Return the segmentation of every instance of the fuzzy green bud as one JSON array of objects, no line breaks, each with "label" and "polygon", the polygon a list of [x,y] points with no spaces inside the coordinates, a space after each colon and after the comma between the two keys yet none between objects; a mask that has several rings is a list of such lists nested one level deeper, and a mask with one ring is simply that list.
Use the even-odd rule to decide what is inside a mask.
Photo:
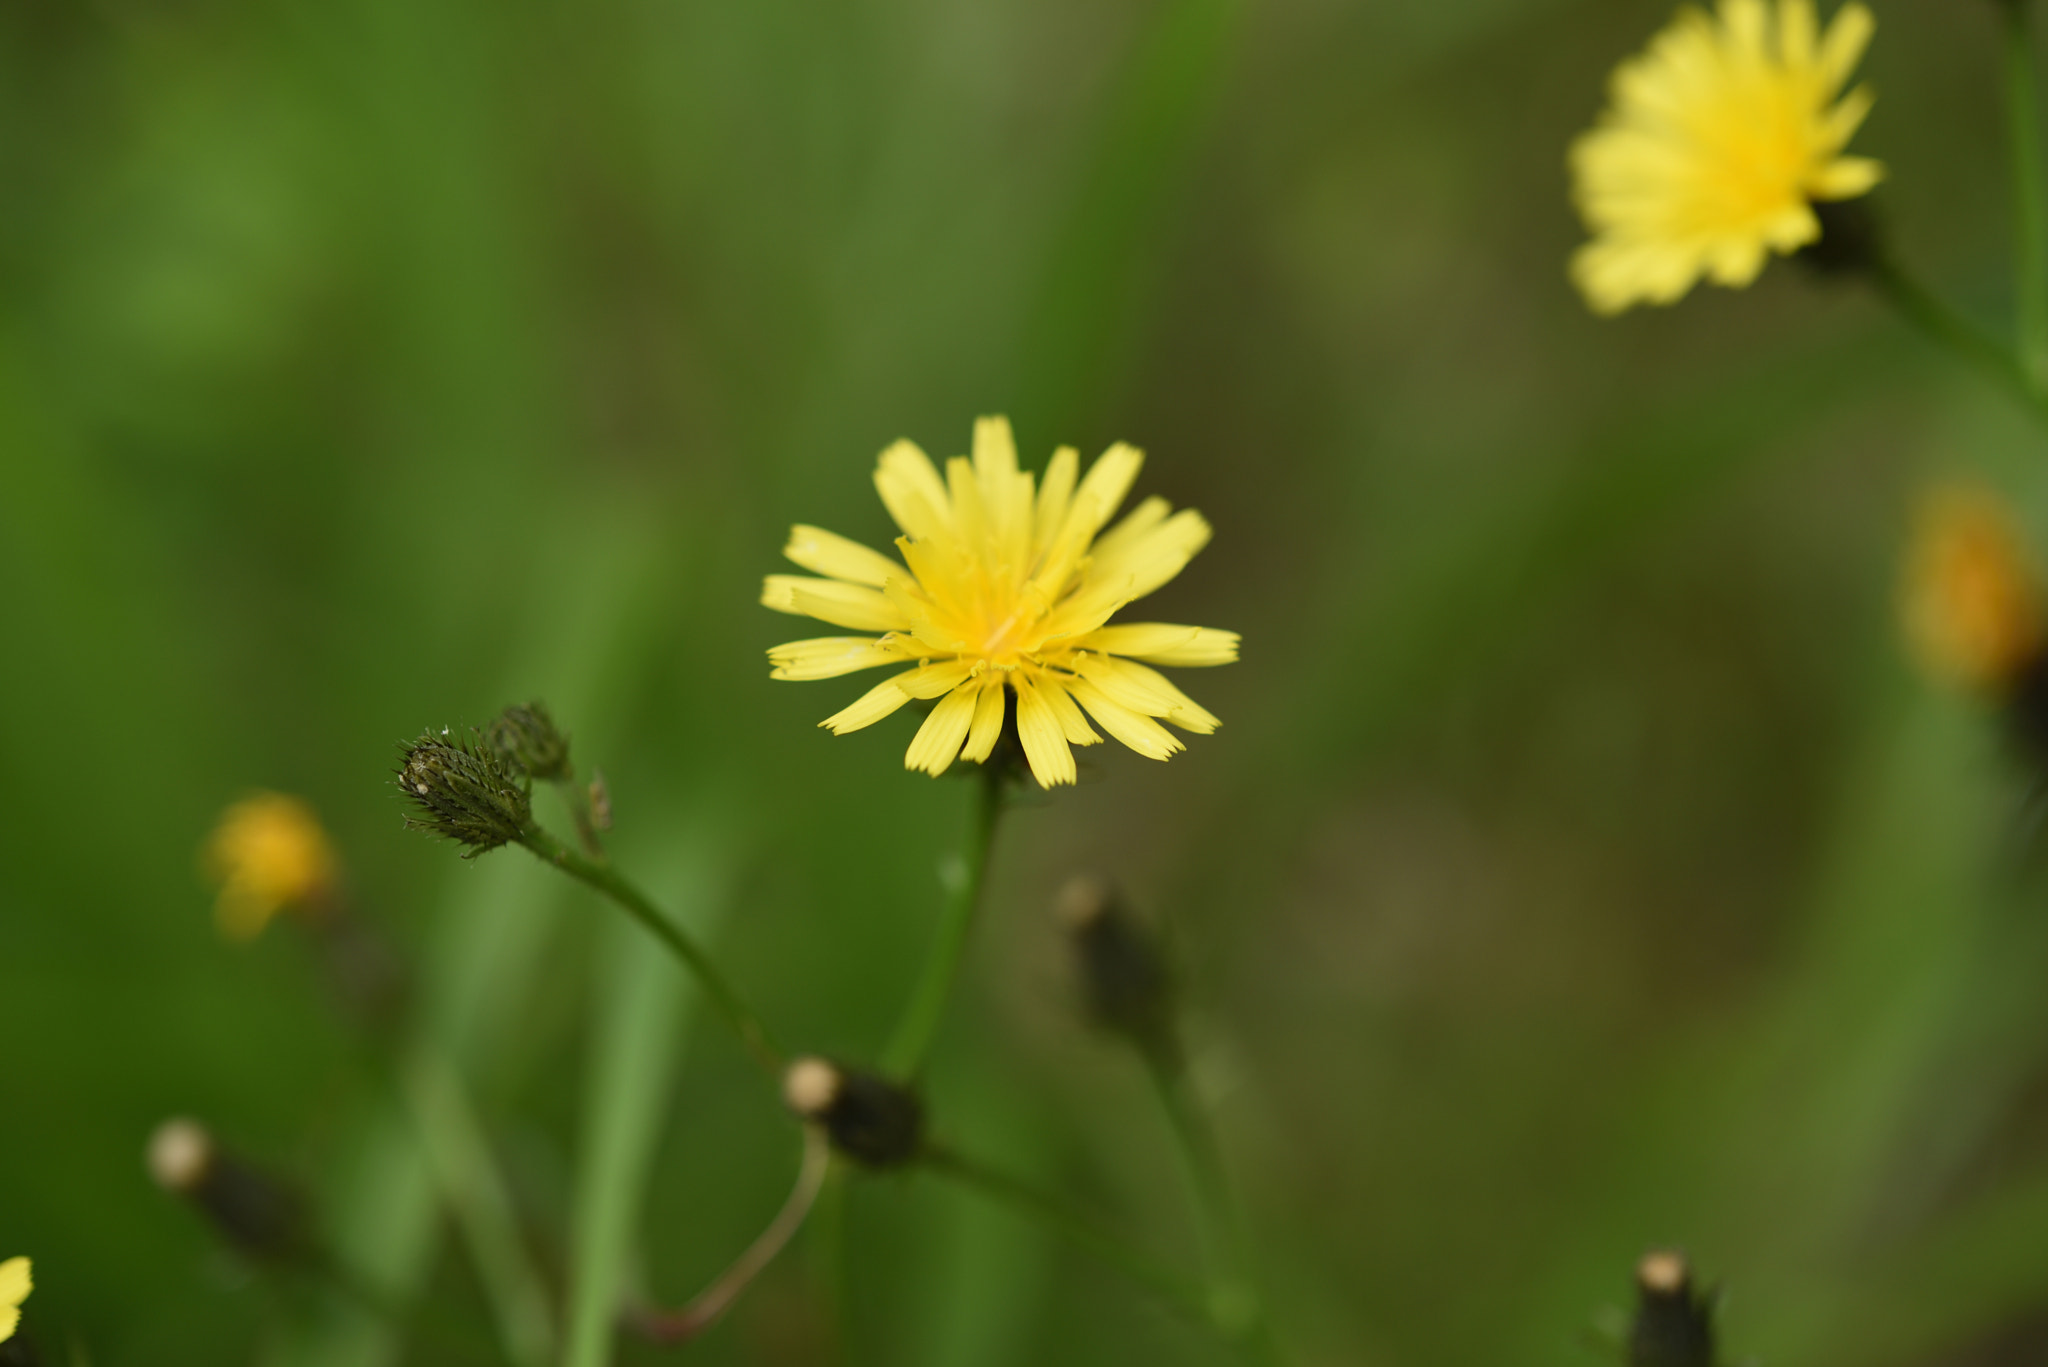
[{"label": "fuzzy green bud", "polygon": [[1083,1007],[1093,1024],[1165,1059],[1177,1055],[1173,986],[1167,961],[1155,932],[1132,913],[1112,885],[1096,877],[1082,876],[1070,880],[1060,895],[1056,910],[1067,931]]},{"label": "fuzzy green bud", "polygon": [[490,725],[486,734],[490,745],[514,772],[523,772],[536,780],[551,782],[567,779],[571,773],[569,740],[558,730],[542,703],[536,702],[508,707]]},{"label": "fuzzy green bud", "polygon": [[532,826],[530,800],[520,778],[495,747],[472,734],[467,738],[453,737],[445,727],[439,734],[429,732],[403,748],[396,782],[420,813],[407,818],[407,827],[439,835],[464,845],[466,858],[521,840]]},{"label": "fuzzy green bud", "polygon": [[1628,1367],[1714,1367],[1716,1355],[1711,1296],[1700,1296],[1693,1286],[1689,1264],[1682,1252],[1658,1250],[1645,1254],[1637,1265],[1638,1307],[1628,1335],[1627,1352]]},{"label": "fuzzy green bud", "polygon": [[792,1060],[783,1076],[785,1102],[799,1118],[822,1126],[835,1149],[867,1167],[881,1169],[899,1166],[917,1158],[923,1147],[923,1108],[916,1095],[907,1088],[870,1072],[847,1068],[813,1055]]}]

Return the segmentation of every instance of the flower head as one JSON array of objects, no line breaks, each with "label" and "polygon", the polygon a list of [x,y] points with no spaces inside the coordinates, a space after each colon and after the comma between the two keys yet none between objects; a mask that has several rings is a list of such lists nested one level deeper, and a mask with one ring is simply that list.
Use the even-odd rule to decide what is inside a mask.
[{"label": "flower head", "polygon": [[1841,93],[1875,26],[1868,9],[1854,3],[1843,6],[1822,34],[1810,0],[1721,0],[1715,15],[1688,6],[1639,55],[1621,64],[1612,76],[1609,108],[1569,151],[1576,205],[1593,236],[1571,259],[1571,277],[1595,311],[1612,315],[1640,302],[1671,303],[1704,275],[1721,286],[1745,287],[1759,274],[1769,251],[1786,254],[1820,237],[1813,202],[1853,198],[1868,191],[1884,174],[1880,162],[1841,154],[1873,101],[1867,86]]},{"label": "flower head", "polygon": [[2048,648],[2048,604],[2038,575],[2005,504],[1983,487],[1952,484],[1932,490],[1921,503],[1902,585],[1902,613],[1909,643],[1929,673],[1975,692],[2008,696]]},{"label": "flower head", "polygon": [[886,665],[909,665],[821,724],[838,735],[873,724],[915,699],[937,699],[906,754],[906,767],[938,775],[958,757],[981,763],[990,756],[1010,714],[1032,773],[1043,788],[1076,780],[1071,747],[1100,741],[1088,718],[1138,753],[1163,761],[1184,747],[1159,719],[1196,734],[1211,733],[1219,722],[1148,665],[1217,665],[1236,659],[1239,637],[1225,630],[1161,624],[1106,625],[1118,609],[1168,583],[1209,540],[1210,526],[1198,513],[1149,497],[1104,534],[1140,468],[1142,455],[1127,444],[1112,445],[1082,479],[1075,449],[1058,449],[1040,482],[1018,469],[1010,425],[999,416],[976,422],[973,458],[951,458],[943,478],[920,448],[904,440],[882,452],[874,479],[882,500],[904,535],[896,539],[902,562],[816,527],[795,526],[784,554],[825,578],[768,575],[761,600],[766,606],[868,634],[794,641],[768,651],[777,679],[813,680]]},{"label": "flower head", "polygon": [[308,804],[296,797],[273,792],[259,792],[228,807],[205,846],[205,861],[211,878],[221,887],[215,909],[220,930],[231,939],[245,940],[256,936],[280,910],[294,908],[318,914],[336,887],[339,862],[321,824]]},{"label": "flower head", "polygon": [[4,1343],[13,1336],[20,1320],[20,1307],[33,1289],[30,1258],[18,1256],[0,1262],[0,1343]]}]

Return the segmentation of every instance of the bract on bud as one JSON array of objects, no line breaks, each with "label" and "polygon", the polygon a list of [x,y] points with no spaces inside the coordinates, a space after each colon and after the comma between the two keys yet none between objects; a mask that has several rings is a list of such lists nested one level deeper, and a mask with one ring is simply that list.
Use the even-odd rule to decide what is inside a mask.
[{"label": "bract on bud", "polygon": [[403,749],[396,782],[422,815],[407,817],[407,827],[428,831],[465,845],[465,858],[521,840],[533,824],[529,797],[519,778],[495,747],[471,735],[467,738],[453,737],[445,728],[439,733],[426,733]]},{"label": "bract on bud", "polygon": [[906,1088],[869,1071],[850,1069],[816,1056],[803,1056],[792,1061],[784,1072],[784,1101],[798,1117],[822,1126],[836,1150],[870,1168],[888,1168],[905,1164],[920,1155],[923,1138],[923,1108],[915,1095]]},{"label": "bract on bud", "polygon": [[1638,1308],[1630,1329],[1627,1346],[1629,1367],[1715,1367],[1715,1351],[1711,1296],[1702,1297],[1694,1290],[1688,1261],[1681,1252],[1657,1249],[1644,1255],[1637,1265]]},{"label": "bract on bud", "polygon": [[1091,875],[1071,879],[1058,898],[1057,913],[1067,929],[1086,1015],[1099,1027],[1124,1036],[1147,1051],[1171,1053],[1175,1047],[1171,974],[1155,933],[1130,911],[1112,885]]},{"label": "bract on bud", "polygon": [[280,1181],[222,1149],[203,1125],[186,1118],[176,1118],[163,1122],[150,1137],[146,1160],[151,1176],[163,1189],[190,1202],[227,1242],[252,1258],[283,1261],[306,1253],[308,1247],[304,1205],[298,1194]]},{"label": "bract on bud", "polygon": [[490,744],[512,771],[522,772],[536,780],[550,782],[566,779],[570,774],[569,741],[556,727],[543,705],[537,701],[507,708],[489,724],[487,735]]}]

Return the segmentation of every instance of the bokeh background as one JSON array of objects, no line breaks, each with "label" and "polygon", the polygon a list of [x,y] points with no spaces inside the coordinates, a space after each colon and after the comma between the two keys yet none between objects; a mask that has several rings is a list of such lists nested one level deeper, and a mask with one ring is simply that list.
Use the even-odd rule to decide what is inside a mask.
[{"label": "bokeh background", "polygon": [[[1596,113],[1606,72],[1668,17],[1662,0],[701,3],[697,0],[15,0],[0,15],[0,1252],[37,1259],[28,1326],[57,1359],[92,1364],[501,1362],[484,1289],[432,1201],[402,1097],[291,924],[244,948],[216,936],[196,852],[222,806],[258,786],[305,794],[343,848],[352,900],[416,965],[416,1035],[457,1059],[549,1284],[565,1278],[595,1149],[608,1145],[634,1285],[679,1303],[753,1237],[791,1180],[796,1140],[724,1033],[694,1026],[668,966],[609,909],[513,850],[475,862],[400,828],[394,742],[544,697],[612,787],[621,859],[706,932],[786,1040],[863,1059],[878,1050],[933,926],[972,788],[902,772],[905,719],[837,740],[814,728],[865,684],[771,684],[762,649],[802,631],[754,602],[793,520],[882,541],[871,461],[896,436],[960,453],[977,413],[1011,414],[1027,461],[1127,438],[1151,453],[1139,488],[1206,511],[1216,541],[1143,615],[1242,630],[1244,660],[1182,681],[1227,724],[1167,766],[1099,748],[1080,788],[1016,810],[1000,837],[990,905],[931,1083],[939,1127],[1166,1252],[1192,1244],[1176,1170],[1134,1064],[1077,1024],[1050,901],[1073,872],[1109,875],[1172,934],[1198,1020],[1198,1058],[1263,1248],[1282,1334],[1300,1364],[1573,1364],[1643,1248],[1675,1242],[1724,1285],[1730,1351],[1802,1366],[2038,1362],[2048,1338],[2048,953],[2024,775],[1988,718],[1920,683],[1895,645],[1894,583],[1913,490],[1932,474],[1973,470],[2048,513],[2043,434],[1853,288],[1778,262],[1755,288],[1600,322],[1569,291],[1564,146]],[[688,1358],[708,1363],[1210,1363],[1228,1355],[1098,1267],[963,1193],[916,1176],[852,1183],[830,1210],[840,1239],[801,1242]],[[2010,270],[1994,4],[1879,0],[1866,150],[1892,168],[1877,198],[1905,259],[1989,327],[2007,327]],[[337,1245],[441,1335],[401,1347],[344,1301],[251,1272],[143,1173],[145,1136],[177,1112],[307,1185]]]}]

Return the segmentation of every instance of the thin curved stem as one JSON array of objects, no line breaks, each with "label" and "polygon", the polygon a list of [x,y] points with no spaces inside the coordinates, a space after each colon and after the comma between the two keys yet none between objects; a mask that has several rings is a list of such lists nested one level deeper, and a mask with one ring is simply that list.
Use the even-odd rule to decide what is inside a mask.
[{"label": "thin curved stem", "polygon": [[2030,7],[2026,0],[2009,0],[2004,5],[2004,71],[2009,150],[2014,201],[2015,258],[2018,299],[2017,353],[2020,367],[2030,390],[2039,394],[2048,383],[2048,183],[2044,183],[2039,120],[2040,112],[2031,35]]},{"label": "thin curved stem", "polygon": [[772,1076],[779,1076],[784,1061],[761,1022],[697,940],[608,864],[599,863],[568,847],[535,826],[520,841],[537,856],[604,894],[638,921],[670,950],[694,977],[716,1011],[729,1023],[758,1064]]},{"label": "thin curved stem", "polygon": [[923,1067],[945,1011],[966,948],[981,896],[994,835],[1003,808],[1006,768],[1000,764],[984,763],[978,776],[977,798],[959,879],[919,981],[883,1057],[883,1070],[901,1079],[913,1082]]},{"label": "thin curved stem", "polygon": [[772,1222],[722,1275],[678,1312],[648,1314],[638,1321],[641,1332],[658,1343],[673,1344],[688,1341],[712,1326],[799,1230],[810,1211],[826,1179],[831,1159],[830,1141],[818,1126],[806,1126],[804,1156],[794,1188]]},{"label": "thin curved stem", "polygon": [[1149,1290],[1191,1320],[1227,1335],[1230,1329],[1218,1317],[1211,1296],[1199,1279],[1191,1277],[1106,1231],[1053,1196],[1025,1182],[947,1149],[933,1146],[919,1160],[927,1170],[953,1180],[1002,1205],[1041,1224]]},{"label": "thin curved stem", "polygon": [[2016,355],[1938,299],[1889,260],[1880,259],[1870,264],[1869,276],[1881,294],[1906,321],[1968,363],[2006,390],[2040,419],[2048,422],[2048,398],[2032,383]]},{"label": "thin curved stem", "polygon": [[1199,1225],[1217,1282],[1211,1296],[1215,1315],[1231,1335],[1241,1341],[1258,1361],[1279,1365],[1287,1360],[1274,1334],[1255,1268],[1250,1232],[1232,1192],[1214,1130],[1192,1094],[1186,1071],[1176,1055],[1152,1048],[1140,1051],[1195,1193]]}]

